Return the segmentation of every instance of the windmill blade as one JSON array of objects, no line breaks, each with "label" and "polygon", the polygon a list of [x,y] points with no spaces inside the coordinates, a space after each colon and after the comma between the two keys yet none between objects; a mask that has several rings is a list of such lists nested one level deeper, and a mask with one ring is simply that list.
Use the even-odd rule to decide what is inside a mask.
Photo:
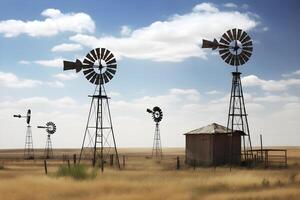
[{"label": "windmill blade", "polygon": [[113,77],[112,73],[111,75],[107,70],[104,74],[109,78],[110,81]]},{"label": "windmill blade", "polygon": [[220,39],[220,43],[228,45],[231,43],[227,41],[222,38]]},{"label": "windmill blade", "polygon": [[247,50],[245,51],[252,52],[253,51],[253,47],[243,47],[242,50]]},{"label": "windmill blade", "polygon": [[241,41],[242,45],[243,44],[251,40],[250,36],[248,35],[242,40]]},{"label": "windmill blade", "polygon": [[228,52],[222,55],[221,56],[224,61],[229,55],[230,55],[232,54],[228,51]]},{"label": "windmill blade", "polygon": [[85,58],[83,62],[85,64],[93,66],[94,64],[95,63],[91,61],[86,58]]},{"label": "windmill blade", "polygon": [[229,31],[228,29],[227,33],[230,39],[230,41],[234,40],[233,36],[230,29]]},{"label": "windmill blade", "polygon": [[92,72],[94,72],[94,69],[90,68],[92,69],[87,69],[83,71],[84,75],[86,75]]},{"label": "windmill blade", "polygon": [[93,62],[94,64],[95,60],[91,55],[91,53],[89,53],[86,55],[86,59],[87,58],[92,62]]},{"label": "windmill blade", "polygon": [[91,50],[90,52],[95,62],[96,59],[97,60],[98,60],[95,50]]},{"label": "windmill blade", "polygon": [[96,51],[97,59],[101,59],[100,50],[100,48],[96,48],[95,51]]},{"label": "windmill blade", "polygon": [[107,68],[106,70],[109,72],[114,75],[116,72],[116,70],[115,69]]},{"label": "windmill blade", "polygon": [[238,55],[236,55],[235,58],[235,66],[239,66],[240,64],[240,60]]},{"label": "windmill blade", "polygon": [[107,62],[106,64],[108,65],[115,64],[116,63],[116,59],[114,57],[113,59]]},{"label": "windmill blade", "polygon": [[229,49],[229,45],[219,44],[219,49]]},{"label": "windmill blade", "polygon": [[104,79],[104,83],[110,82],[109,81],[109,79],[105,73],[103,74],[102,75]]},{"label": "windmill blade", "polygon": [[110,53],[110,51],[106,49],[106,51],[102,59],[105,61],[106,59]]},{"label": "windmill blade", "polygon": [[101,59],[103,59],[106,49],[105,48],[101,48],[101,52],[100,50],[101,54]]},{"label": "windmill blade", "polygon": [[225,53],[230,52],[229,49],[222,49],[220,50],[219,51],[220,56],[221,55]]},{"label": "windmill blade", "polygon": [[117,65],[115,64],[111,64],[113,65],[108,65],[105,67],[115,69],[117,68]]},{"label": "windmill blade", "polygon": [[95,73],[94,74],[90,80],[90,82],[94,84],[96,81],[97,75],[99,74]]},{"label": "windmill blade", "polygon": [[231,40],[226,33],[224,33],[221,38],[225,39],[229,44],[231,41]]},{"label": "windmill blade", "polygon": [[247,43],[242,44],[243,48],[244,46],[247,47],[252,46],[252,41],[248,41]]},{"label": "windmill blade", "polygon": [[247,35],[248,34],[244,31],[243,31],[241,36],[239,40],[240,41],[242,41]]},{"label": "windmill blade", "polygon": [[91,76],[95,76],[93,75],[98,74],[93,70],[92,72],[87,75],[86,74],[86,79],[89,80],[93,77]]},{"label": "windmill blade", "polygon": [[242,51],[242,53],[246,55],[246,56],[250,58],[252,54],[251,53],[246,51]]},{"label": "windmill blade", "polygon": [[230,64],[230,60],[232,59],[233,55],[232,56],[231,52],[225,60],[226,63]]},{"label": "windmill blade", "polygon": [[248,58],[244,53],[244,52],[243,50],[241,54],[238,55],[241,56],[244,61],[247,62],[249,60],[249,56]]},{"label": "windmill blade", "polygon": [[242,56],[240,55],[238,55],[238,58],[240,65],[243,65],[245,62]]},{"label": "windmill blade", "polygon": [[237,38],[237,31],[234,27],[234,29],[232,29],[233,37],[234,40],[238,39]]},{"label": "windmill blade", "polygon": [[105,59],[106,62],[110,61],[113,57],[114,59],[114,55],[110,52],[109,56]]},{"label": "windmill blade", "polygon": [[242,31],[243,30],[239,29],[238,28],[237,37],[236,39],[240,41],[241,33],[242,35]]}]

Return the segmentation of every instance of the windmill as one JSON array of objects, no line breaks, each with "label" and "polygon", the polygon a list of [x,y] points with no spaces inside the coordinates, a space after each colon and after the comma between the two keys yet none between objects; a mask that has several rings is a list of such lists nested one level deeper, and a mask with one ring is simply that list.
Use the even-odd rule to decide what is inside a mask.
[{"label": "windmill", "polygon": [[[230,65],[235,66],[235,70],[232,74],[232,83],[230,100],[228,116],[227,125],[227,131],[231,130],[231,136],[233,135],[233,130],[239,130],[244,132],[243,139],[243,143],[244,159],[248,160],[248,156],[253,157],[252,152],[252,147],[247,115],[243,93],[241,81],[241,72],[239,72],[238,67],[246,63],[252,55],[253,47],[252,41],[249,35],[243,30],[234,28],[230,30],[223,34],[219,41],[219,43],[215,38],[213,41],[203,40],[202,48],[210,48],[215,51],[217,48],[221,57],[226,63]],[[232,155],[232,136],[231,138],[230,151],[230,163],[233,156],[241,156],[239,155]],[[248,155],[248,151],[246,151],[246,141],[250,151],[250,155]]]},{"label": "windmill", "polygon": [[147,112],[153,115],[152,116],[152,117],[155,123],[155,129],[153,145],[152,152],[152,157],[156,156],[154,157],[157,159],[162,159],[162,151],[161,142],[160,133],[159,124],[162,119],[163,115],[162,110],[157,106],[156,106],[151,110],[152,109],[147,109]]},{"label": "windmill", "polygon": [[56,125],[52,122],[47,122],[45,126],[37,126],[37,128],[41,128],[46,130],[47,134],[46,144],[44,152],[44,155],[45,159],[49,159],[53,158],[53,152],[52,148],[51,135],[55,133],[56,131]]},{"label": "windmill", "polygon": [[32,110],[28,109],[26,116],[21,116],[20,114],[16,115],[13,115],[13,117],[22,118],[26,118],[27,127],[26,132],[25,142],[24,155],[24,159],[34,159],[34,152],[33,143],[32,132],[30,123],[31,117],[31,111]]},{"label": "windmill", "polygon": [[109,82],[112,79],[116,72],[117,64],[116,60],[112,52],[104,48],[97,48],[90,51],[86,56],[82,62],[78,59],[74,62],[68,61],[64,61],[64,70],[76,70],[77,73],[83,70],[83,73],[88,81],[93,84],[96,85],[94,93],[91,97],[92,98],[90,106],[89,113],[79,158],[79,163],[83,158],[87,158],[91,157],[93,166],[95,166],[98,160],[102,172],[104,169],[104,164],[112,152],[116,155],[116,160],[118,168],[120,169],[120,165],[113,128],[109,104],[109,97],[107,96],[104,84]]}]

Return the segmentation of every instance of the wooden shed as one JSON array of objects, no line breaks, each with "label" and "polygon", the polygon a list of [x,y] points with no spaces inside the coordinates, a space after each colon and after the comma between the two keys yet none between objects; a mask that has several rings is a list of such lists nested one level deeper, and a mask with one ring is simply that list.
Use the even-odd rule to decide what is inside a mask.
[{"label": "wooden shed", "polygon": [[[186,160],[187,164],[194,165],[220,165],[229,164],[231,159],[231,164],[239,164],[241,160],[241,136],[245,134],[244,132],[235,130],[232,137],[230,128],[227,133],[227,127],[214,123],[213,123],[201,128],[196,129],[184,134],[186,137]],[[232,153],[230,157],[230,154],[231,149],[232,147]]]}]

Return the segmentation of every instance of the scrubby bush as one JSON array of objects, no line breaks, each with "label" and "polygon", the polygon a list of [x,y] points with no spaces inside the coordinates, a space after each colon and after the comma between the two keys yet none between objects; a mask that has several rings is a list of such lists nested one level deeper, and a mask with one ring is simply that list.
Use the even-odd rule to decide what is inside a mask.
[{"label": "scrubby bush", "polygon": [[0,164],[0,170],[3,170],[4,169],[4,165]]},{"label": "scrubby bush", "polygon": [[62,165],[58,168],[57,175],[58,177],[65,176],[71,177],[77,180],[79,180],[92,179],[96,177],[97,173],[96,169],[93,169],[89,172],[87,168],[83,165],[77,164],[73,165],[70,166],[70,167],[67,165]]}]

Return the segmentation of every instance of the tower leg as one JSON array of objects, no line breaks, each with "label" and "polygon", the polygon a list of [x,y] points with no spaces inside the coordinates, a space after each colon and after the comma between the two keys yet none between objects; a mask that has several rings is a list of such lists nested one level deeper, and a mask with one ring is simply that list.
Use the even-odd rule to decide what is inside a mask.
[{"label": "tower leg", "polygon": [[47,159],[52,159],[53,157],[53,155],[52,144],[50,135],[48,133],[47,137],[46,144],[44,152],[44,158]]},{"label": "tower leg", "polygon": [[[234,131],[241,131],[245,133],[246,134],[241,137],[242,142],[241,144],[243,151],[244,158],[243,156],[243,158],[246,162],[249,158],[248,157],[248,150],[250,150],[250,154],[252,154],[252,147],[250,133],[249,129],[247,116],[244,99],[241,81],[240,77],[241,73],[237,71],[232,73],[233,76],[232,81],[231,95],[230,100],[228,117],[227,126],[227,130],[230,134],[229,155],[229,159],[230,165],[233,163],[237,164],[240,160],[242,155],[238,155],[239,151],[235,148],[233,140],[234,138]],[[246,143],[246,137],[248,141],[247,145]],[[230,131],[228,130],[231,129]]]},{"label": "tower leg", "polygon": [[152,152],[152,157],[155,157],[157,159],[162,159],[162,154],[161,141],[160,134],[159,123],[156,123],[155,125],[155,129],[154,138]]},{"label": "tower leg", "polygon": [[32,132],[31,127],[29,124],[27,127],[25,141],[24,155],[24,159],[34,159],[34,150],[33,145]]}]

